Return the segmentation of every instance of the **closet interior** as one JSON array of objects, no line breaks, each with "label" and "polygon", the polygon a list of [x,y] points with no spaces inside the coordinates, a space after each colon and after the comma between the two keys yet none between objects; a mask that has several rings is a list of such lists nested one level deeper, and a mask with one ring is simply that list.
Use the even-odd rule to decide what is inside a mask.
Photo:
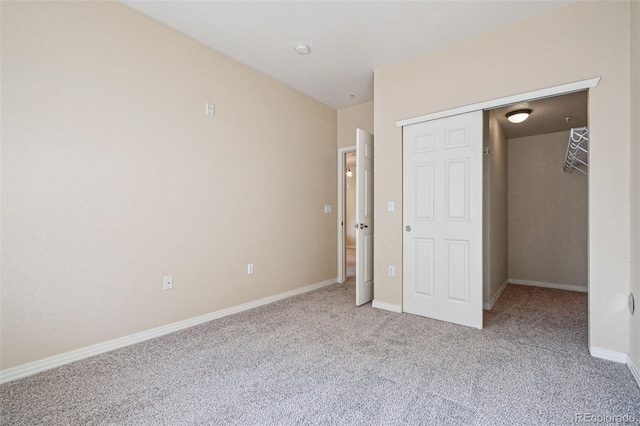
[{"label": "closet interior", "polygon": [[580,128],[572,128],[570,131],[569,140],[567,146],[566,158],[565,160],[564,171],[568,173],[575,169],[588,176],[588,127],[582,127]]},{"label": "closet interior", "polygon": [[[483,301],[485,309],[491,309],[508,283],[586,292],[588,288],[588,216],[589,132],[587,120],[588,91],[583,91],[560,96],[536,100],[485,111],[483,175],[483,218],[484,252]],[[529,117],[519,123],[511,123],[507,117],[517,111],[529,112]]]}]

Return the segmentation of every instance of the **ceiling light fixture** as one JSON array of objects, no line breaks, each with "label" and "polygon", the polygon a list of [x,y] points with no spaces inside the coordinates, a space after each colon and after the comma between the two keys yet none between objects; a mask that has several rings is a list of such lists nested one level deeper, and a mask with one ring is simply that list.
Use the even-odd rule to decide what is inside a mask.
[{"label": "ceiling light fixture", "polygon": [[307,45],[301,44],[300,44],[295,47],[295,51],[299,54],[302,55],[306,55],[310,53],[310,49]]},{"label": "ceiling light fixture", "polygon": [[531,109],[519,109],[521,110],[516,110],[508,113],[507,112],[506,117],[510,122],[515,123],[520,123],[524,121],[528,118],[532,111]]},{"label": "ceiling light fixture", "polygon": [[346,174],[347,177],[352,177],[353,175],[353,173],[350,168],[348,168]]}]

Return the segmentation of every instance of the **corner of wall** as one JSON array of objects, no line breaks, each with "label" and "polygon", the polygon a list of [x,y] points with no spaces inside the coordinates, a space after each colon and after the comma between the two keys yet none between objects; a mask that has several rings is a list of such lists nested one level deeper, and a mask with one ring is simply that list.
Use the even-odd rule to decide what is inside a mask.
[{"label": "corner of wall", "polygon": [[[4,370],[226,308],[287,292],[336,276],[336,213],[325,214],[323,206],[337,200],[336,110],[117,2],[2,2],[2,226],[2,262],[2,344],[0,348],[0,369]],[[206,117],[201,108],[215,99],[216,118]],[[173,275],[175,287],[166,293],[161,285],[164,275]],[[255,274],[245,274],[247,263],[255,264]]]},{"label": "corner of wall", "polygon": [[360,128],[369,133],[374,134],[374,101],[364,103],[346,108],[341,109],[337,111],[337,147],[342,148],[355,145],[355,129]]},{"label": "corner of wall", "polygon": [[630,75],[631,79],[630,84],[631,88],[630,123],[631,153],[630,157],[631,185],[630,191],[631,221],[630,227],[631,233],[630,291],[635,297],[635,313],[629,316],[629,357],[628,364],[640,387],[640,121],[636,119],[640,114],[640,1],[630,1]]}]

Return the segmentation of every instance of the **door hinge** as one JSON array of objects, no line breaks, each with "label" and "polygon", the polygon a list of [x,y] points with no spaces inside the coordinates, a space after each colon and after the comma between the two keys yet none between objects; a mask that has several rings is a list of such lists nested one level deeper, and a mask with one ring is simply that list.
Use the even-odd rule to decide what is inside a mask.
[{"label": "door hinge", "polygon": [[490,147],[483,147],[483,154],[490,154],[491,150]]}]

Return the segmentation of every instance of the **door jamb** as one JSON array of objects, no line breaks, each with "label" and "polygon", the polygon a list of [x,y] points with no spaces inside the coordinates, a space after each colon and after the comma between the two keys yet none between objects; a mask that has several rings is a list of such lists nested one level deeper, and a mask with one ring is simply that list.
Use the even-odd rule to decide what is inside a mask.
[{"label": "door jamb", "polygon": [[597,86],[601,78],[599,77],[589,79],[575,82],[519,94],[515,95],[482,102],[420,116],[397,121],[396,126],[401,127],[426,121],[428,121],[478,110],[489,110],[509,105],[520,102],[535,100],[586,90]]}]

